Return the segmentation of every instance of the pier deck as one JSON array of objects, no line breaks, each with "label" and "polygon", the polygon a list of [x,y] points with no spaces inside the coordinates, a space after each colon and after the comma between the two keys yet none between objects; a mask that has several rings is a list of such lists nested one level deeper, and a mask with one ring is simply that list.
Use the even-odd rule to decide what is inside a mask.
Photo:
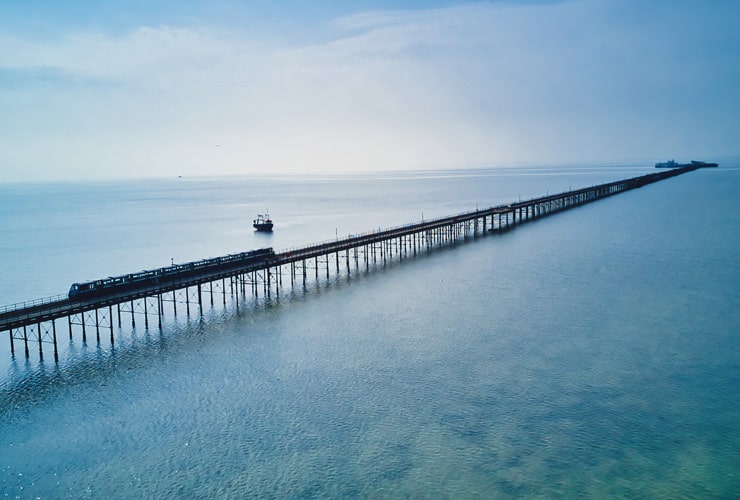
[{"label": "pier deck", "polygon": [[186,314],[190,314],[191,297],[202,315],[204,293],[214,305],[214,295],[220,295],[224,306],[228,294],[239,308],[240,293],[243,303],[248,294],[257,297],[261,288],[264,296],[270,297],[273,292],[279,294],[285,273],[289,275],[291,288],[300,280],[305,287],[309,268],[313,270],[318,281],[320,268],[328,280],[332,268],[338,276],[343,267],[347,274],[360,267],[360,259],[368,271],[371,264],[384,263],[395,257],[402,259],[410,253],[414,255],[423,250],[452,243],[461,238],[485,233],[506,231],[519,224],[701,168],[701,166],[687,166],[589,187],[381,230],[282,251],[258,262],[243,265],[233,264],[192,274],[185,278],[178,278],[93,298],[72,298],[63,295],[0,308],[0,332],[9,331],[11,355],[15,356],[16,342],[23,343],[25,357],[29,357],[29,344],[38,346],[39,356],[43,358],[43,344],[53,344],[54,358],[58,360],[57,320],[65,318],[70,339],[75,331],[81,330],[83,342],[87,341],[87,328],[94,328],[99,343],[101,328],[110,332],[110,343],[114,343],[114,307],[117,314],[117,328],[121,330],[122,314],[129,315],[134,328],[137,314],[143,315],[146,329],[151,315],[161,330],[165,302],[171,302],[175,316],[178,303],[186,303]]}]

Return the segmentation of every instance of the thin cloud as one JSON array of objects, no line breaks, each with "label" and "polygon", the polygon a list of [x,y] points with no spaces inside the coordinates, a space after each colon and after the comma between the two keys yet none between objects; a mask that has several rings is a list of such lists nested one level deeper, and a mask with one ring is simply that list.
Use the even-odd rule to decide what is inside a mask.
[{"label": "thin cloud", "polygon": [[[702,112],[709,123],[728,123],[739,109],[733,93],[740,79],[731,59],[738,37],[724,19],[710,32],[695,31],[690,40],[670,34],[690,28],[698,13],[726,19],[734,8],[712,10],[693,4],[680,13],[662,6],[647,8],[638,3],[603,1],[544,3],[486,3],[425,10],[371,12],[333,20],[313,43],[290,44],[214,26],[199,29],[170,26],[141,27],[118,36],[80,32],[49,43],[4,37],[0,54],[0,104],[7,118],[0,126],[0,160],[15,176],[96,176],[196,174],[206,168],[219,174],[270,170],[291,171],[408,168],[565,159],[679,155],[683,147],[731,154],[728,132],[711,126],[699,134],[686,125]],[[667,12],[671,17],[665,26],[659,22]]]}]

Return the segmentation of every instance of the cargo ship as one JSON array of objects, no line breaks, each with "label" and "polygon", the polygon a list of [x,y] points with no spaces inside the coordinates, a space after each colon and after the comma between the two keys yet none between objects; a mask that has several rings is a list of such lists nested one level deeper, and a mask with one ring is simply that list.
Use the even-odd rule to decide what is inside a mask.
[{"label": "cargo ship", "polygon": [[710,168],[718,167],[718,163],[710,163],[699,161],[695,161],[693,160],[689,163],[679,163],[674,160],[663,162],[659,162],[655,164],[655,168],[680,168],[692,166]]}]

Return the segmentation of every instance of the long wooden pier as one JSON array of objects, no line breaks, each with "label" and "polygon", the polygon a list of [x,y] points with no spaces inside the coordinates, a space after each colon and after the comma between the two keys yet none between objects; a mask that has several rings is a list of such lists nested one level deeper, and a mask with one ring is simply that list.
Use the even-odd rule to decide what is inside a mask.
[{"label": "long wooden pier", "polygon": [[585,188],[370,232],[282,251],[260,261],[210,268],[156,284],[148,283],[139,287],[127,287],[124,291],[86,298],[62,295],[0,308],[0,332],[8,331],[12,356],[16,355],[16,348],[22,346],[25,356],[29,358],[31,348],[35,345],[42,360],[44,355],[44,345],[53,346],[54,361],[58,361],[58,322],[72,340],[75,333],[81,336],[84,343],[94,333],[99,344],[102,334],[109,334],[111,346],[115,341],[115,331],[121,331],[124,317],[135,328],[137,314],[147,330],[153,321],[162,330],[165,305],[171,303],[170,311],[176,316],[178,304],[184,305],[187,316],[197,307],[198,315],[203,315],[204,301],[212,307],[216,296],[226,308],[228,296],[237,309],[250,297],[278,295],[289,279],[291,287],[306,286],[310,274],[317,281],[324,276],[327,280],[342,273],[350,275],[360,269],[387,263],[391,259],[402,259],[436,247],[452,244],[462,238],[474,237],[487,232],[500,232],[512,229],[516,225],[701,168],[701,166],[687,166]]}]

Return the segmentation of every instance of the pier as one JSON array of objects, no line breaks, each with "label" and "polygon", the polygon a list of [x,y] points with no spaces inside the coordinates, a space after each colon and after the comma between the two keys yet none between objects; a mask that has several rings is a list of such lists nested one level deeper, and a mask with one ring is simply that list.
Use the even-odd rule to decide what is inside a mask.
[{"label": "pier", "polygon": [[166,311],[175,316],[179,313],[203,315],[205,305],[214,308],[217,300],[226,309],[227,301],[238,309],[251,298],[279,296],[286,287],[306,287],[309,280],[329,279],[343,274],[348,276],[395,259],[400,261],[435,248],[453,244],[461,239],[474,238],[492,232],[504,232],[526,222],[701,168],[691,165],[594,186],[403,225],[275,252],[261,250],[243,254],[220,257],[126,276],[132,279],[121,287],[112,287],[101,294],[60,295],[0,308],[0,332],[8,332],[12,357],[22,350],[26,358],[36,349],[41,360],[45,356],[44,348],[52,350],[55,361],[59,359],[58,345],[61,335],[68,336],[71,342],[77,334],[85,344],[93,334],[100,345],[101,336],[109,337],[111,346],[128,321],[134,329],[138,321],[147,329],[154,325],[162,330]]}]

